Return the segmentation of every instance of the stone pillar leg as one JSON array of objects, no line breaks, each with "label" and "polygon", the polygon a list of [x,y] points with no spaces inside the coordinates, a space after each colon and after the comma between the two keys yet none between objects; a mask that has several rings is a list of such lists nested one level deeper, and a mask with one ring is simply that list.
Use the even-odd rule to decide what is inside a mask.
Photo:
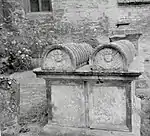
[{"label": "stone pillar leg", "polygon": [[52,119],[52,109],[51,96],[51,84],[50,80],[46,79],[45,78],[46,84],[46,95],[47,99],[48,113],[48,121],[51,121]]}]

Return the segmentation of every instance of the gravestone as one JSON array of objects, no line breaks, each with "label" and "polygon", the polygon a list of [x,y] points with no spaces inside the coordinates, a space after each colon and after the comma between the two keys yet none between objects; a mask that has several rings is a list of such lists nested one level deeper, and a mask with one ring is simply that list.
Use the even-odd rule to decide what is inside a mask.
[{"label": "gravestone", "polygon": [[[79,136],[83,135],[88,136],[132,136],[140,136],[140,118],[136,113],[134,109],[139,108],[140,110],[140,102],[135,96],[135,85],[134,80],[138,78],[142,73],[139,71],[130,71],[129,67],[134,61],[135,56],[136,58],[136,53],[134,45],[130,41],[126,40],[119,40],[111,43],[100,45],[91,53],[93,54],[86,55],[86,52],[81,52],[84,57],[78,57],[78,62],[76,57],[70,57],[70,61],[65,62],[74,62],[77,61],[73,67],[72,71],[65,69],[56,65],[56,69],[51,69],[52,66],[51,61],[52,57],[48,57],[48,61],[44,56],[43,61],[41,68],[35,69],[34,72],[39,78],[44,78],[46,82],[46,87],[48,107],[49,120],[47,125],[43,128],[45,134],[55,136],[60,135],[65,135],[70,136],[74,135]],[[80,43],[78,46],[70,47],[76,50],[81,46],[88,51],[88,49]],[[88,59],[90,62],[85,65],[78,67],[77,63],[78,64],[83,64],[83,59],[85,63]],[[53,50],[47,50],[45,54],[53,52]],[[80,54],[79,52],[74,52],[71,56],[75,55]],[[66,55],[70,53],[71,52],[66,52]],[[47,67],[45,70],[45,66],[47,63]],[[75,63],[68,63],[73,64]]]},{"label": "gravestone", "polygon": [[7,135],[8,136],[15,136],[19,135],[19,130],[18,119],[19,111],[20,93],[19,85],[14,79],[10,79],[6,77],[1,77],[0,80],[0,113],[0,119],[1,131],[1,135],[3,136]]}]

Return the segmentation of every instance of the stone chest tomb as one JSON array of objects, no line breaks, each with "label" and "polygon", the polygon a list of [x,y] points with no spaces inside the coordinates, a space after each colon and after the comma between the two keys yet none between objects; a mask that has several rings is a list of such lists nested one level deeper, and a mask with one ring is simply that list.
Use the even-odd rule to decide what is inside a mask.
[{"label": "stone chest tomb", "polygon": [[[44,78],[46,82],[46,87],[48,107],[48,111],[49,119],[48,124],[44,128],[44,132],[50,135],[63,135],[72,136],[74,133],[78,136],[82,135],[99,136],[100,133],[103,136],[136,136],[140,135],[140,118],[133,109],[133,105],[140,108],[139,100],[135,96],[135,89],[134,80],[140,76],[140,71],[131,71],[130,67],[137,57],[134,45],[130,41],[126,40],[119,40],[107,44],[99,45],[96,49],[92,49],[89,45],[82,43],[78,44],[73,43],[69,43],[62,45],[55,45],[50,47],[44,52],[42,65],[41,68],[35,69],[34,71],[39,78]],[[62,59],[56,57],[59,54],[64,54]],[[63,64],[59,64],[61,60]]]}]

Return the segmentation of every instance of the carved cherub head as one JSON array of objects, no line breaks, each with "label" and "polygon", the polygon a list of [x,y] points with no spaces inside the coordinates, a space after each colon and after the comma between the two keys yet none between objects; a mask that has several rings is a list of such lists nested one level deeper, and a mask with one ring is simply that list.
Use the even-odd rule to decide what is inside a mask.
[{"label": "carved cherub head", "polygon": [[111,62],[113,58],[112,54],[112,50],[111,49],[107,49],[107,51],[106,49],[103,55],[105,61],[107,62]]},{"label": "carved cherub head", "polygon": [[60,50],[56,50],[53,52],[54,58],[54,60],[57,62],[61,62],[63,59],[63,52]]}]

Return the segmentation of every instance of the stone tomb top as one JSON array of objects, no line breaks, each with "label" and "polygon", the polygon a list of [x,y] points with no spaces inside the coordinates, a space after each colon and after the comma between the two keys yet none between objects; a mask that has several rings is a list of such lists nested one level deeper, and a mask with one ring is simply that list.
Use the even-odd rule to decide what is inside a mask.
[{"label": "stone tomb top", "polygon": [[128,71],[128,69],[129,65],[133,62],[133,58],[134,59],[136,55],[136,51],[135,47],[130,41],[126,40],[118,40],[120,41],[115,41],[108,44],[104,44],[97,47],[92,55],[91,60],[90,58],[90,63],[92,70],[105,71],[105,70],[114,71]]},{"label": "stone tomb top", "polygon": [[75,44],[77,43],[69,43],[65,44],[53,45],[47,48],[46,49],[43,55],[42,65],[42,69],[44,70],[57,71],[73,71],[82,66],[87,64],[89,60],[89,58],[92,53],[92,47],[89,45],[85,43]]},{"label": "stone tomb top", "polygon": [[76,72],[80,71],[84,72],[97,71],[101,72],[103,71],[110,72],[114,71],[115,72],[119,72],[123,71],[130,72],[143,72],[142,63],[142,61],[140,57],[137,53],[136,48],[132,42],[128,40],[117,40],[119,41],[115,41],[108,43],[99,45],[94,50],[89,44],[83,43],[68,43],[56,45],[52,45],[46,48],[43,54],[42,61],[41,70],[55,72]]}]

